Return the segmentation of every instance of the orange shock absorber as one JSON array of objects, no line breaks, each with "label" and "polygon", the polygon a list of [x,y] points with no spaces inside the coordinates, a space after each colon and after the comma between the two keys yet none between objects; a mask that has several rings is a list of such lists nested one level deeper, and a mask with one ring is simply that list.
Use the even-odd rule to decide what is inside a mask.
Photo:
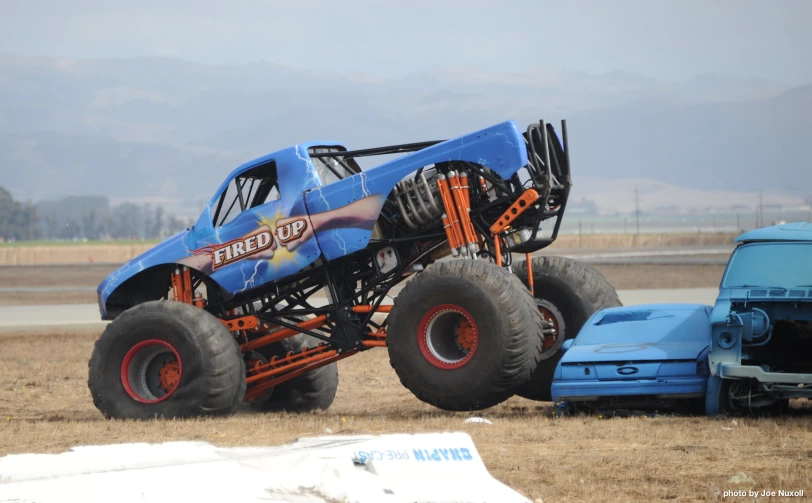
[{"label": "orange shock absorber", "polygon": [[501,247],[500,238],[499,234],[495,233],[493,234],[494,242],[494,250],[496,265],[500,267],[502,266],[501,253]]},{"label": "orange shock absorber", "polygon": [[174,299],[176,301],[192,304],[193,302],[193,295],[190,271],[187,267],[183,267],[183,271],[178,267],[171,276],[171,280]]},{"label": "orange shock absorber", "polygon": [[444,174],[439,174],[437,178],[437,184],[445,210],[446,216],[446,220],[443,221],[446,226],[446,231],[453,256],[459,256],[463,241],[462,233],[460,227],[460,223],[457,216],[448,182]]},{"label": "orange shock absorber", "polygon": [[171,274],[171,283],[172,287],[173,297],[175,301],[180,301],[182,287],[180,270],[176,268],[176,271]]},{"label": "orange shock absorber", "polygon": [[471,247],[476,241],[475,237],[470,230],[470,216],[464,205],[462,190],[460,186],[458,175],[453,171],[449,173],[448,181],[455,206],[459,219],[459,227],[461,228],[463,241],[463,252],[466,256],[470,253],[477,251]]},{"label": "orange shock absorber", "polygon": [[183,302],[190,304],[194,303],[193,302],[193,294],[192,287],[191,276],[189,268],[184,267],[183,278],[183,284],[184,288],[183,295]]},{"label": "orange shock absorber", "polygon": [[459,250],[460,244],[457,240],[457,236],[453,229],[447,214],[444,213],[442,216],[442,220],[448,239],[449,243],[452,253],[455,257],[459,255]]},{"label": "orange shock absorber", "polygon": [[[480,190],[482,194],[487,195],[487,187],[486,182],[484,177],[480,176],[479,181]],[[481,250],[485,250],[485,240],[483,236],[479,236],[479,242]],[[469,208],[470,206],[470,196],[469,198]]]},{"label": "orange shock absorber", "polygon": [[464,224],[465,225],[469,236],[468,247],[472,254],[475,254],[478,249],[478,238],[476,230],[472,223],[471,216],[470,191],[468,174],[464,171],[459,174],[460,190],[462,209],[465,215]]},{"label": "orange shock absorber", "polygon": [[460,185],[462,192],[464,205],[470,214],[470,190],[468,178],[468,174],[464,171],[459,174]]},{"label": "orange shock absorber", "polygon": [[532,269],[531,257],[530,253],[526,253],[526,259],[527,275],[528,285],[531,295],[534,296],[534,279]]}]

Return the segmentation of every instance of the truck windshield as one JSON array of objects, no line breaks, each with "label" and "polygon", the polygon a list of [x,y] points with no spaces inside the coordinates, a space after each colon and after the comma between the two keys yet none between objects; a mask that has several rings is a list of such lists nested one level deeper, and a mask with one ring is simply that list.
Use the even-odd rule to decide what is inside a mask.
[{"label": "truck windshield", "polygon": [[740,246],[732,255],[723,280],[722,287],[766,287],[787,288],[812,285],[812,243],[802,242],[786,242],[784,243],[759,243]]},{"label": "truck windshield", "polygon": [[[359,172],[360,168],[356,165],[354,159],[345,159],[342,157],[311,157],[313,164],[317,171],[324,185],[328,185]],[[316,147],[308,149],[310,154],[319,153],[340,153],[341,149],[334,147]]]}]

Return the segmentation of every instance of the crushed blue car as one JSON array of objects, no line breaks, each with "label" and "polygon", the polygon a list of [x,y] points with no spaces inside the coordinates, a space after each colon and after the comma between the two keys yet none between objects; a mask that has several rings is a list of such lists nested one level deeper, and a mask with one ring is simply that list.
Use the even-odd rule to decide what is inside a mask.
[{"label": "crushed blue car", "polygon": [[787,410],[790,399],[803,398],[812,399],[812,236],[812,224],[801,222],[761,228],[744,234],[735,239],[738,244],[729,259],[714,306],[687,304],[669,304],[619,307],[596,311],[574,339],[568,340],[561,348],[566,351],[555,370],[551,392],[554,401],[575,404],[649,407],[701,398],[700,405],[708,415],[777,413]]},{"label": "crushed blue car", "polygon": [[584,405],[600,405],[647,407],[654,405],[663,406],[676,399],[700,399],[704,396],[708,377],[708,355],[710,336],[709,316],[713,307],[699,304],[667,304],[627,306],[605,309],[597,312],[588,320],[576,337],[565,342],[565,352],[555,371],[551,390],[554,401],[580,402]]}]

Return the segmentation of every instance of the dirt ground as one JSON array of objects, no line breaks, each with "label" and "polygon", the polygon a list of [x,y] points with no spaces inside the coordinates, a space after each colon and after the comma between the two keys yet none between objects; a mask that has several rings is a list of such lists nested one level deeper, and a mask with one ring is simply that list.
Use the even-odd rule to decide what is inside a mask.
[{"label": "dirt ground", "polygon": [[[155,421],[137,422],[104,420],[93,406],[87,387],[87,363],[98,331],[5,335],[0,338],[0,455],[24,452],[60,452],[74,445],[144,441],[201,440],[222,446],[279,445],[307,435],[461,431],[471,434],[491,474],[536,501],[721,501],[725,490],[801,490],[812,493],[812,417],[797,409],[791,417],[761,419],[711,420],[703,417],[605,418],[585,416],[554,418],[549,404],[516,398],[478,414],[494,424],[462,424],[472,414],[446,413],[420,402],[403,388],[389,365],[385,350],[377,349],[339,362],[340,386],[334,405],[328,411],[300,416],[243,412],[231,418],[182,421]],[[729,480],[741,472],[754,480],[740,485]]]},{"label": "dirt ground", "polygon": [[[4,288],[78,287],[95,289],[98,285],[115,267],[107,265],[78,265],[74,266],[20,266],[0,267],[0,305],[73,304],[97,303],[95,290],[54,292],[41,291],[29,292],[3,292]],[[618,289],[644,289],[717,287],[724,269],[724,265],[669,265],[639,264],[629,265],[601,264],[594,266]]]}]

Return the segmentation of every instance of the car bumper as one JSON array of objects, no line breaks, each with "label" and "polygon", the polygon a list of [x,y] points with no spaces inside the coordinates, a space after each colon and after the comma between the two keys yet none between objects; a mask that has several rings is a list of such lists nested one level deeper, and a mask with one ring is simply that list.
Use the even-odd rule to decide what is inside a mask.
[{"label": "car bumper", "polygon": [[674,378],[651,380],[609,381],[553,382],[551,389],[553,401],[570,400],[594,400],[611,397],[622,396],[639,396],[643,395],[697,397],[704,396],[708,379],[704,377],[693,377],[691,378]]},{"label": "car bumper", "polygon": [[721,364],[719,368],[719,376],[723,378],[752,378],[762,383],[806,384],[812,384],[812,374],[788,373],[765,372],[761,367],[735,364]]}]

